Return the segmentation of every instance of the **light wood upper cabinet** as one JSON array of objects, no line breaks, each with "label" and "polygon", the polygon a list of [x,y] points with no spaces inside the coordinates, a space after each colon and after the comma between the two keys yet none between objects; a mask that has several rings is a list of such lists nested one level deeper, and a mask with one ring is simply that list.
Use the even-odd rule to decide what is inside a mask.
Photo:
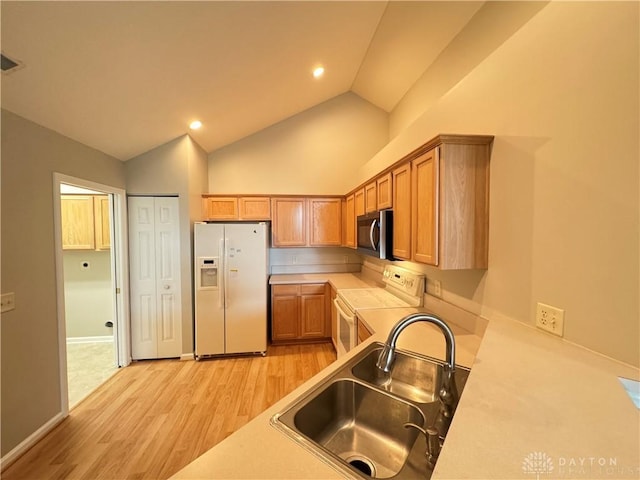
[{"label": "light wood upper cabinet", "polygon": [[355,234],[356,230],[355,203],[355,195],[352,194],[346,197],[345,206],[344,225],[345,233],[344,231],[345,240],[344,245],[352,248],[356,248]]},{"label": "light wood upper cabinet", "polygon": [[488,267],[489,165],[493,136],[480,135],[446,135],[442,134],[425,143],[345,197],[275,197],[257,196],[205,196],[205,209],[208,219],[227,220],[272,220],[272,243],[274,247],[338,246],[357,247],[357,218],[366,213],[393,208],[393,258],[429,264],[442,269],[482,269]]},{"label": "light wood upper cabinet", "polygon": [[105,195],[61,195],[62,244],[64,250],[110,250],[110,214],[109,197]]},{"label": "light wood upper cabinet", "polygon": [[272,229],[272,245],[275,247],[286,247],[307,246],[307,218],[306,199],[298,197],[293,198],[277,197],[271,199]]},{"label": "light wood upper cabinet", "polygon": [[203,208],[207,220],[238,220],[238,197],[205,197],[203,200],[204,203]]},{"label": "light wood upper cabinet", "polygon": [[340,246],[342,242],[341,234],[342,216],[342,206],[340,198],[308,198],[309,212],[309,246]]},{"label": "light wood upper cabinet", "polygon": [[439,150],[439,255],[438,266],[442,269],[455,269],[488,268],[489,186],[489,166],[491,142],[480,140],[493,137],[478,137],[478,143],[464,143],[454,136],[451,140],[444,138]]},{"label": "light wood upper cabinet", "polygon": [[392,208],[393,203],[392,200],[392,176],[391,172],[388,173],[376,179],[377,201],[377,210],[380,210]]},{"label": "light wood upper cabinet", "polygon": [[110,217],[109,196],[94,196],[94,214],[95,236],[95,244],[96,250],[110,250]]},{"label": "light wood upper cabinet", "polygon": [[62,242],[63,249],[87,250],[91,250],[95,249],[95,238],[94,209],[93,196],[89,195],[61,195]]},{"label": "light wood upper cabinet", "polygon": [[342,245],[342,201],[340,197],[320,198],[291,197],[287,198],[273,197],[272,202],[272,243],[273,247],[338,246]]},{"label": "light wood upper cabinet", "polygon": [[409,260],[411,259],[411,163],[405,163],[392,171],[393,193],[393,254],[394,258]]},{"label": "light wood upper cabinet", "polygon": [[203,198],[203,203],[204,219],[214,221],[253,220],[259,221],[271,219],[271,204],[270,197],[266,196],[210,196],[208,195]]},{"label": "light wood upper cabinet", "polygon": [[411,162],[412,188],[412,260],[437,266],[438,262],[438,166],[438,148],[431,150]]},{"label": "light wood upper cabinet", "polygon": [[263,196],[265,197],[239,197],[239,220],[271,220],[271,203],[269,197]]},{"label": "light wood upper cabinet", "polygon": [[373,181],[365,186],[364,190],[365,192],[365,213],[375,212],[378,208],[377,207],[377,185],[375,181]]},{"label": "light wood upper cabinet", "polygon": [[412,246],[412,260],[436,266],[441,269],[479,269],[488,267],[489,173],[490,150],[493,137],[476,136],[442,135],[436,139],[438,143],[412,161],[412,224],[411,228]]},{"label": "light wood upper cabinet", "polygon": [[357,220],[357,217],[365,214],[365,192],[364,188],[363,188],[355,192],[354,196],[355,208],[355,215]]}]

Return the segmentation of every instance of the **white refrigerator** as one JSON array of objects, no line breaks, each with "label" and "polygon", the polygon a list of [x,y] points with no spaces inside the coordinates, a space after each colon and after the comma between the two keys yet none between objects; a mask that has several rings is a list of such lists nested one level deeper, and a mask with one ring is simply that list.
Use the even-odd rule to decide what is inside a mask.
[{"label": "white refrigerator", "polygon": [[194,224],[195,292],[195,356],[197,360],[207,356],[246,353],[266,353],[267,345],[268,224],[263,223],[198,223]]}]

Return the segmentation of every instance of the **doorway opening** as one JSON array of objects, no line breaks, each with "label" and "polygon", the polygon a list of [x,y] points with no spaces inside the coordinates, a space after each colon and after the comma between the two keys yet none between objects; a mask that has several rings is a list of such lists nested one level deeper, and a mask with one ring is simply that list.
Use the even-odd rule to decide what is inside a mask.
[{"label": "doorway opening", "polygon": [[54,173],[54,194],[56,237],[56,257],[60,362],[61,406],[65,414],[115,373],[117,369],[130,364],[129,333],[125,294],[128,290],[126,267],[126,228],[124,216],[125,191],[115,188]]}]

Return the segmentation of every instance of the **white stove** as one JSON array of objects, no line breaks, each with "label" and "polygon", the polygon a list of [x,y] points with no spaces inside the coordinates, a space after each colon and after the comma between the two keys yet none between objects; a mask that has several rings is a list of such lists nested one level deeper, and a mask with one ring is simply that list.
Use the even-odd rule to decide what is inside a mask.
[{"label": "white stove", "polygon": [[413,307],[423,306],[423,300],[425,280],[425,275],[416,273],[394,266],[386,266],[383,275],[384,288],[374,288],[344,289],[338,290],[336,299],[334,303],[337,312],[338,324],[338,345],[336,345],[339,357],[356,346],[357,339],[357,323],[354,317],[359,310],[369,309]]}]

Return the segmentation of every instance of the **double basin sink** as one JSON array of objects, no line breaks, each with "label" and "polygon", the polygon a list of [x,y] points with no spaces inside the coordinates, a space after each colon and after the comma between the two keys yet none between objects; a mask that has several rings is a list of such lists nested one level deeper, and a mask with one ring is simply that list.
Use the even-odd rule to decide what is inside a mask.
[{"label": "double basin sink", "polygon": [[[271,423],[321,459],[348,476],[354,477],[394,479],[430,478],[432,471],[427,465],[425,437],[415,428],[407,428],[405,424],[410,423],[425,428],[434,424],[440,408],[438,397],[444,362],[408,352],[398,351],[391,375],[385,374],[376,367],[376,362],[383,347],[381,343],[372,343],[327,379],[271,419]],[[468,369],[456,365],[455,380],[457,390],[461,395],[469,373]]]}]

